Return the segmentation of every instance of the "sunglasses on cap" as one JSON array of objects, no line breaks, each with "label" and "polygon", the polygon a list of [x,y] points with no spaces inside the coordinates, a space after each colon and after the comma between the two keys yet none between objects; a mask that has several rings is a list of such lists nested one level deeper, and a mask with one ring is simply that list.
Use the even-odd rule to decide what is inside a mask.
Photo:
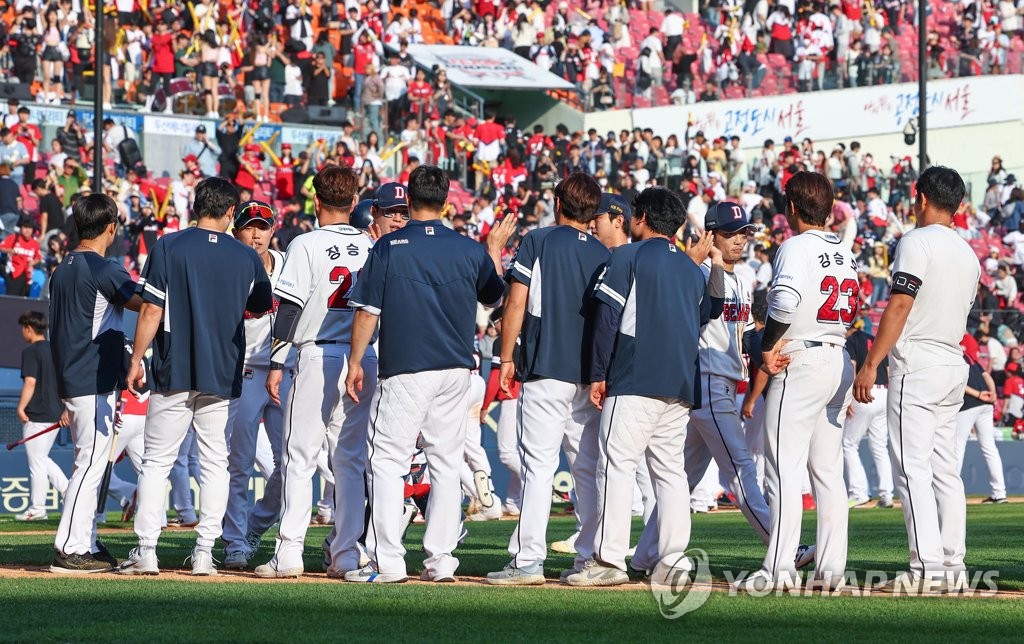
[{"label": "sunglasses on cap", "polygon": [[261,221],[265,223],[270,227],[274,226],[276,217],[273,209],[268,205],[261,202],[253,201],[242,203],[236,212],[234,221],[236,228],[241,228],[255,221]]}]

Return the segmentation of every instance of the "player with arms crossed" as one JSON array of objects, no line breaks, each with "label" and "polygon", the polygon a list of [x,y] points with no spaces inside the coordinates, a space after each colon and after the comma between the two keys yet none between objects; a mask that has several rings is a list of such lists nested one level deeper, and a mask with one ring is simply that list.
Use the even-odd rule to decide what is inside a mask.
[{"label": "player with arms crossed", "polygon": [[[368,236],[348,224],[358,187],[358,177],[348,166],[327,165],[313,178],[315,208],[320,228],[295,238],[289,246],[275,293],[281,301],[273,331],[274,344],[266,387],[272,400],[279,401],[285,356],[293,343],[297,349],[295,374],[284,417],[284,439],[281,464],[283,487],[281,523],[276,551],[270,562],[256,568],[256,576],[269,578],[300,577],[304,571],[302,555],[309,519],[312,479],[320,449],[326,438],[335,478],[335,536],[330,542],[328,574],[334,578],[358,567],[357,539],[362,534],[365,497],[364,478],[369,404],[345,399],[343,386],[350,353],[349,343],[354,312],[348,299],[373,243]],[[372,347],[361,359],[368,382],[375,383],[377,359]]]},{"label": "player with arms crossed", "polygon": [[690,496],[682,457],[690,409],[702,403],[695,350],[702,327],[712,315],[711,295],[698,267],[668,238],[685,222],[685,210],[679,198],[664,188],[647,188],[636,198],[630,228],[635,243],[618,248],[605,268],[594,296],[599,301],[593,316],[594,329],[590,367],[590,400],[601,411],[599,453],[596,470],[597,518],[591,558],[564,580],[573,586],[607,586],[628,583],[625,559],[629,545],[630,517],[636,468],[645,455],[654,486],[657,504],[665,509],[656,520],[658,565],[652,577],[653,582],[670,580],[681,570],[688,573],[690,566],[684,555],[690,539],[690,514],[684,510]]},{"label": "player with arms crossed", "polygon": [[[492,306],[498,303],[504,293],[501,271],[501,252],[515,227],[515,218],[506,218],[489,235],[486,248],[445,227],[440,218],[447,202],[449,179],[439,167],[421,165],[409,177],[408,203],[411,219],[404,228],[379,238],[350,299],[356,311],[352,329],[352,347],[346,381],[347,392],[354,402],[369,400],[372,409],[368,441],[367,480],[369,491],[370,517],[366,537],[369,565],[345,573],[346,582],[393,583],[406,581],[405,549],[402,544],[404,479],[421,434],[431,483],[423,544],[427,557],[421,579],[437,582],[452,582],[459,562],[452,554],[458,543],[461,521],[461,491],[459,471],[463,461],[471,371],[475,367],[474,344],[477,302]],[[373,381],[362,362],[380,322],[379,380],[371,397],[366,394],[367,384]]]},{"label": "player with arms crossed", "polygon": [[[271,331],[275,317],[273,313],[262,316],[245,315],[246,344],[241,395],[229,404],[228,434],[230,487],[223,529],[225,568],[244,569],[258,547],[262,535],[277,520],[281,499],[281,484],[282,406],[271,400],[265,386],[270,367]],[[267,204],[259,201],[248,201],[239,205],[234,215],[233,230],[234,237],[258,253],[273,287],[277,285],[284,262],[283,253],[269,249],[276,225],[275,211]],[[262,500],[255,507],[249,500],[249,483],[256,458],[257,440],[261,418],[268,436],[275,468],[267,478]],[[290,384],[290,370],[285,370],[283,389],[287,391]],[[294,367],[294,359],[290,353],[285,366]]]},{"label": "player with arms crossed", "polygon": [[966,192],[963,181],[955,170],[934,165],[920,174],[914,208],[919,227],[900,238],[894,263],[892,295],[880,322],[876,338],[856,378],[855,396],[861,403],[871,403],[877,368],[888,354],[889,363],[888,418],[890,448],[909,539],[910,570],[897,576],[893,586],[943,592],[965,572],[966,522],[965,494],[958,466],[956,443],[956,416],[962,404],[969,371],[960,344],[980,278],[980,263],[970,247],[950,226]]},{"label": "player with arms crossed", "polygon": [[844,347],[846,332],[855,320],[858,303],[858,285],[853,258],[837,236],[824,230],[831,212],[833,193],[828,179],[819,173],[797,172],[786,186],[787,218],[797,234],[781,244],[773,264],[773,281],[768,297],[768,316],[762,340],[763,368],[774,376],[769,386],[765,412],[766,434],[766,484],[771,523],[768,551],[761,570],[736,583],[739,589],[754,591],[799,585],[796,569],[802,514],[801,488],[805,472],[809,471],[818,512],[814,585],[832,589],[843,585],[847,553],[848,506],[843,480],[842,428],[849,401],[854,369]]}]

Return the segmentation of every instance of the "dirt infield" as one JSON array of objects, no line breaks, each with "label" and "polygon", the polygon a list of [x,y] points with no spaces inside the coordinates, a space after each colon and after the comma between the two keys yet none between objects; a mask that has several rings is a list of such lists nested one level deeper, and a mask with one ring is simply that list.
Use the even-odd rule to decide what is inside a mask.
[{"label": "dirt infield", "polygon": [[[148,580],[185,581],[196,583],[314,584],[344,584],[345,582],[329,578],[323,572],[308,572],[299,578],[277,579],[261,579],[249,571],[231,571],[219,570],[216,576],[194,577],[185,569],[165,569],[157,576],[127,576],[110,573],[92,574],[90,578],[144,583]],[[547,580],[546,584],[529,587],[560,591],[607,592],[650,591],[652,586],[646,581],[632,581],[618,586],[581,588],[568,586],[555,580]],[[49,572],[48,567],[13,565],[0,565],[0,579],[24,579],[59,578],[64,577]],[[944,597],[954,597],[966,600],[975,598],[1020,600],[1024,598],[1024,591],[1002,589],[994,593],[978,593],[968,596],[956,594],[929,595]],[[893,595],[892,591],[847,587],[834,596],[869,596],[884,597]],[[493,588],[497,591],[504,587],[490,586],[483,577],[459,576],[453,585]],[[730,587],[725,581],[712,581],[710,591],[718,593],[730,593]],[[411,576],[405,585],[435,585]],[[898,597],[905,597],[907,593],[899,593]],[[803,590],[800,594],[812,594]]]}]

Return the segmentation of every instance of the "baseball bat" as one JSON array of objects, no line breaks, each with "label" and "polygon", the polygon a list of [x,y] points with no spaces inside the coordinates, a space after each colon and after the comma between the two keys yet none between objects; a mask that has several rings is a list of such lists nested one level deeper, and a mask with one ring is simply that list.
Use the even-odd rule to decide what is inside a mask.
[{"label": "baseball bat", "polygon": [[6,445],[6,450],[12,450],[16,447],[44,434],[51,432],[60,428],[60,423],[58,422],[40,431],[29,436],[16,441],[11,442]]},{"label": "baseball bat", "polygon": [[116,461],[118,435],[122,422],[122,409],[125,397],[125,392],[122,392],[119,398],[113,423],[111,441],[107,464],[104,472],[99,491],[97,503],[97,514],[105,512],[106,498],[109,491],[109,487],[112,473],[112,469]]}]

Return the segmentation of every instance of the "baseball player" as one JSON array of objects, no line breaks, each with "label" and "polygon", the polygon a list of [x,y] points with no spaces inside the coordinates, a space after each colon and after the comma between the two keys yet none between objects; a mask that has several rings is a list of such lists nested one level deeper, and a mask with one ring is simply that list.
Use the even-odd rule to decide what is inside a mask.
[{"label": "baseball player", "polygon": [[[241,395],[229,402],[227,426],[229,489],[222,535],[225,553],[224,567],[236,569],[245,568],[258,546],[260,538],[270,525],[249,526],[249,516],[252,510],[248,489],[255,460],[257,436],[261,418],[267,432],[275,463],[281,463],[282,427],[282,406],[270,400],[266,385],[270,365],[271,333],[275,316],[273,312],[263,316],[246,315],[244,324],[246,341]],[[273,287],[277,286],[284,263],[284,254],[269,248],[276,227],[276,213],[267,203],[249,200],[236,207],[233,222],[233,237],[257,252]],[[281,474],[268,476],[264,492],[264,510],[276,517],[280,508],[281,492]],[[294,359],[288,351],[283,376],[284,390],[288,391]]]},{"label": "baseball player", "polygon": [[[859,447],[863,437],[867,433],[871,455],[875,464],[878,478],[878,508],[893,508],[892,494],[893,486],[891,463],[888,451],[888,436],[886,420],[886,397],[889,380],[888,375],[888,361],[884,359],[878,366],[872,392],[876,399],[867,405],[853,400],[843,430],[843,448],[848,486],[849,507],[864,507],[870,500],[867,477],[860,458]],[[846,347],[855,364],[855,370],[859,370],[864,362],[874,338],[855,325],[847,336]]]},{"label": "baseball player", "polygon": [[[521,383],[519,415],[519,441],[523,462],[521,517],[508,545],[512,560],[503,570],[487,574],[489,583],[499,585],[535,585],[544,583],[543,563],[547,554],[546,532],[550,511],[553,478],[559,462],[559,445],[565,449],[574,481],[575,505],[580,532],[575,544],[578,570],[592,556],[595,515],[594,469],[597,461],[597,439],[600,414],[589,401],[589,352],[584,339],[589,298],[599,271],[611,255],[605,246],[587,232],[602,198],[597,181],[582,173],[573,173],[555,187],[557,226],[532,230],[523,238],[509,271],[510,290],[505,306],[501,352],[501,386],[507,393],[515,376]],[[517,337],[520,343],[518,364],[512,360]]]},{"label": "baseball player", "polygon": [[[284,439],[281,462],[283,490],[280,528],[275,553],[269,562],[256,568],[256,576],[267,578],[298,577],[304,573],[302,555],[309,519],[312,477],[320,450],[326,438],[334,474],[335,522],[328,575],[336,578],[358,567],[357,539],[361,535],[365,501],[364,475],[366,454],[366,431],[370,409],[368,401],[358,402],[345,399],[343,386],[350,350],[349,342],[354,313],[350,298],[373,243],[368,236],[348,224],[358,188],[358,177],[348,166],[327,165],[313,178],[318,229],[295,238],[289,246],[275,293],[281,301],[273,330],[274,347],[266,386],[272,400],[279,403],[285,355],[292,344],[297,352],[294,380],[284,418]],[[359,357],[369,383],[375,382],[377,356],[372,350]]]},{"label": "baseball player", "polygon": [[[516,417],[520,385],[517,381],[513,381],[507,393],[500,388],[500,351],[492,357],[492,364],[480,413],[479,422],[484,425],[489,408],[497,400],[499,404],[499,413],[496,434],[499,460],[508,471],[509,477],[505,500],[503,504],[503,512],[511,516],[519,516],[521,501],[521,460],[517,444]],[[501,316],[504,310],[499,308],[492,312],[491,319],[498,333],[493,346],[500,347],[501,337]]]},{"label": "baseball player", "polygon": [[738,589],[756,591],[768,588],[790,588],[800,583],[796,573],[802,515],[801,488],[804,471],[810,472],[818,513],[816,563],[812,585],[833,589],[843,585],[847,552],[848,506],[843,481],[841,431],[849,401],[854,368],[844,348],[847,329],[853,324],[858,308],[858,285],[853,257],[837,236],[824,230],[832,207],[832,188],[827,178],[818,173],[798,172],[786,183],[787,217],[797,234],[781,244],[774,261],[772,286],[768,294],[768,316],[762,339],[763,368],[775,376],[769,384],[765,413],[767,446],[766,484],[771,524],[768,550],[761,570],[736,583]]},{"label": "baseball player", "polygon": [[[46,339],[47,322],[45,314],[37,311],[26,311],[18,319],[23,339],[28,345],[22,353],[21,372],[23,383],[16,411],[19,419],[23,424],[23,439],[33,435],[60,421],[64,411],[57,390],[57,381],[50,344]],[[16,521],[38,521],[47,519],[46,500],[51,483],[59,495],[63,498],[69,481],[59,466],[48,456],[57,435],[55,430],[24,443],[28,462],[30,487],[29,506],[24,512],[15,515]]]},{"label": "baseball player", "polygon": [[[461,531],[461,495],[459,475],[464,449],[471,370],[475,365],[473,358],[477,301],[493,307],[505,293],[501,276],[501,254],[515,226],[514,218],[507,218],[489,234],[486,249],[446,227],[439,218],[447,203],[449,179],[437,166],[421,165],[409,175],[408,206],[411,219],[405,227],[379,238],[350,299],[356,310],[346,386],[352,401],[370,400],[371,413],[366,474],[369,491],[370,518],[366,536],[369,565],[345,573],[346,582],[394,583],[407,580],[402,541],[403,478],[409,471],[409,459],[421,434],[432,485],[423,544],[426,555],[422,579],[438,582],[452,581],[459,562],[452,554]],[[362,366],[379,320],[380,328],[379,379],[371,399],[366,390],[374,377]]]},{"label": "baseball player", "polygon": [[378,239],[383,235],[402,228],[409,220],[408,208],[406,194],[407,190],[404,184],[396,182],[383,184],[379,186],[372,199],[365,199],[358,202],[354,208],[350,217],[352,226],[368,232],[373,239]]},{"label": "baseball player", "polygon": [[196,545],[191,554],[192,575],[205,576],[216,574],[212,554],[213,545],[222,532],[229,482],[226,436],[230,400],[241,395],[245,341],[244,313],[267,314],[273,306],[269,279],[257,252],[226,233],[239,202],[236,187],[222,178],[212,177],[198,183],[193,207],[197,217],[197,226],[161,237],[152,250],[141,281],[144,304],[139,315],[128,378],[129,389],[134,395],[145,373],[141,358],[154,340],[151,389],[145,432],[145,454],[139,484],[135,530],[140,542],[117,571],[125,575],[158,575],[157,550],[164,510],[165,486],[169,471],[190,428],[194,427],[198,444],[202,500]]},{"label": "baseball player", "polygon": [[[478,508],[476,512],[468,513],[467,521],[487,521],[500,519],[502,515],[502,504],[497,500],[493,486],[491,465],[481,443],[481,419],[483,403],[487,387],[476,368],[471,373],[469,402],[464,463],[460,471],[460,477],[464,493],[471,499],[471,506],[475,504]],[[474,356],[475,362],[479,368],[480,359],[478,351]]]},{"label": "baseball player", "polygon": [[909,539],[910,570],[895,577],[893,587],[945,590],[950,579],[964,572],[966,517],[964,487],[957,464],[955,437],[956,416],[962,404],[969,371],[960,344],[980,277],[980,263],[970,246],[951,229],[951,221],[965,194],[964,182],[954,169],[934,165],[920,173],[914,209],[919,227],[901,237],[894,261],[891,296],[866,359],[855,381],[855,399],[866,404],[873,400],[872,389],[877,368],[887,354],[889,359],[888,422],[891,455]]},{"label": "baseball player", "polygon": [[72,210],[80,240],[78,247],[66,256],[50,279],[50,338],[58,390],[69,418],[72,439],[75,445],[75,458],[55,541],[55,552],[50,568],[55,573],[82,574],[110,571],[117,562],[99,541],[96,532],[97,499],[111,438],[114,413],[124,376],[124,338],[122,323],[123,308],[138,310],[142,301],[135,293],[135,284],[123,267],[103,257],[117,235],[118,213],[116,204],[106,195],[93,194],[76,200]]},{"label": "baseball player", "polygon": [[995,442],[994,413],[993,404],[997,399],[995,382],[990,374],[984,371],[978,363],[972,360],[965,350],[965,357],[969,364],[969,374],[964,394],[964,402],[956,418],[956,442],[957,472],[961,471],[967,442],[973,428],[976,433],[978,444],[987,465],[991,494],[983,503],[1000,504],[1007,502],[1002,462]]},{"label": "baseball player", "polygon": [[599,302],[593,315],[593,353],[590,363],[590,397],[595,408],[601,409],[599,456],[596,470],[597,524],[590,558],[564,581],[573,586],[610,586],[628,582],[625,559],[628,550],[634,477],[638,462],[646,456],[658,504],[667,510],[658,517],[658,563],[651,582],[670,580],[679,571],[691,568],[684,555],[690,536],[690,514],[684,510],[690,495],[684,472],[683,451],[690,408],[701,405],[698,358],[694,353],[700,333],[712,314],[711,293],[722,296],[722,269],[719,264],[711,284],[702,279],[701,270],[669,239],[686,220],[685,208],[674,194],[663,188],[647,188],[636,198],[630,228],[635,243],[617,249],[603,272],[594,296]]}]

